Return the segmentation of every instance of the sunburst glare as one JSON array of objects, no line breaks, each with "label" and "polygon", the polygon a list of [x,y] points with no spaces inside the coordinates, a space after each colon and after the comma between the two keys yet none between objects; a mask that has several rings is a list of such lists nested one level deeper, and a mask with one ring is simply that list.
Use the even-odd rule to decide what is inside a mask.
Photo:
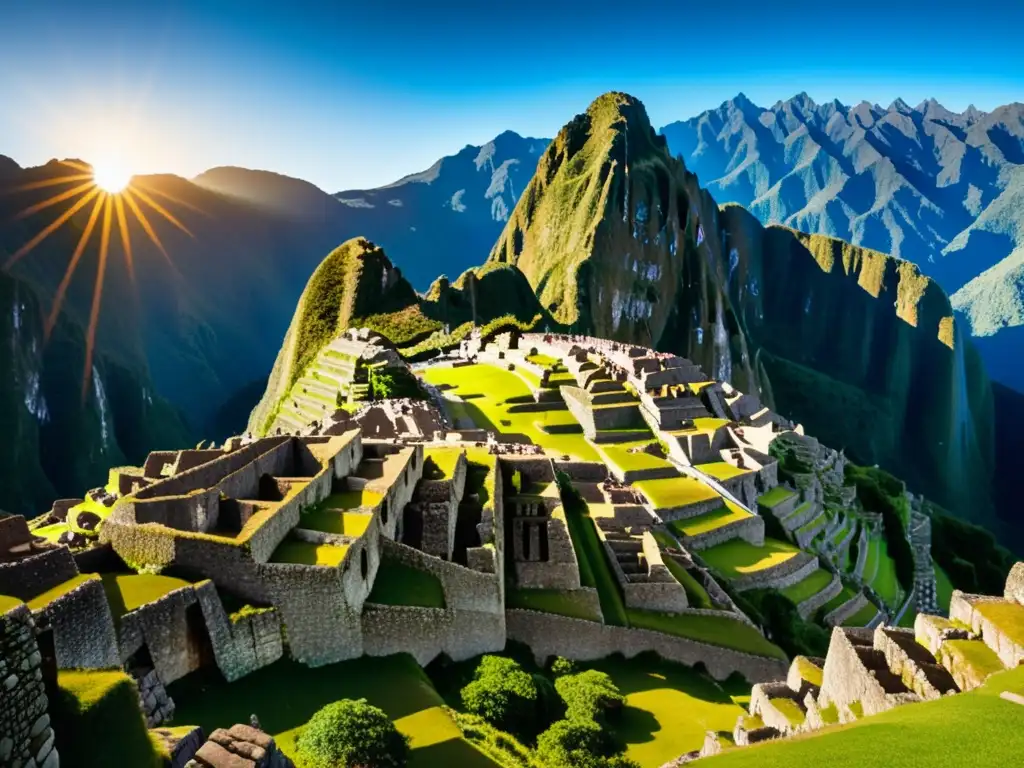
[{"label": "sunburst glare", "polygon": [[[100,231],[98,257],[86,338],[86,359],[83,373],[82,398],[86,397],[89,384],[105,275],[112,241],[111,230],[116,226],[130,279],[134,282],[135,274],[132,245],[128,226],[130,213],[173,269],[173,264],[161,240],[143,209],[144,205],[189,236],[193,236],[190,230],[170,211],[151,197],[145,190],[177,203],[174,197],[149,186],[145,178],[135,178],[125,165],[115,160],[104,160],[92,166],[69,160],[62,163],[65,167],[77,172],[23,185],[11,191],[19,192],[50,187],[58,187],[45,199],[28,206],[16,215],[14,219],[26,219],[62,203],[67,206],[60,214],[9,256],[2,268],[7,271],[82,210],[87,208],[87,222],[69,259],[62,279],[56,291],[45,326],[45,336],[49,337],[66,297],[69,286],[89,242],[98,227]],[[58,188],[73,184],[68,190]]]}]

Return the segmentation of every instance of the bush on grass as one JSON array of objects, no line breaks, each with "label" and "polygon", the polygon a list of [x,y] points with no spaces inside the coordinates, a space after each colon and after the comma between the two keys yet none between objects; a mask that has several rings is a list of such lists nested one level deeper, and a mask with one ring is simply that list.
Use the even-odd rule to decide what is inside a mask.
[{"label": "bush on grass", "polygon": [[478,715],[497,728],[525,737],[532,737],[538,730],[539,695],[535,679],[510,658],[486,655],[481,658],[472,681],[461,690],[461,697],[464,708],[469,712]]},{"label": "bush on grass", "polygon": [[578,719],[557,721],[539,736],[537,742],[537,754],[543,764],[568,768],[636,768],[636,763],[620,755],[613,755],[614,745],[600,725],[592,720]]},{"label": "bush on grass", "polygon": [[296,744],[302,764],[308,768],[400,768],[406,765],[409,752],[408,738],[399,732],[385,712],[362,699],[356,700],[345,699],[325,706],[313,716],[299,734]]},{"label": "bush on grass", "polygon": [[620,713],[625,701],[618,688],[607,673],[595,670],[588,670],[577,674],[563,675],[556,680],[555,687],[559,695],[566,704],[568,718],[592,720],[603,726],[609,718],[613,718]]}]

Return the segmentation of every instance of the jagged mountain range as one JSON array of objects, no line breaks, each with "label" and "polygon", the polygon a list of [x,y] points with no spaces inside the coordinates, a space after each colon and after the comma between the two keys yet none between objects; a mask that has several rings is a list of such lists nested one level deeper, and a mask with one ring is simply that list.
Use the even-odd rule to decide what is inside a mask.
[{"label": "jagged mountain range", "polygon": [[850,107],[834,100],[819,106],[804,93],[764,109],[741,95],[688,120],[669,124],[661,130],[674,154],[680,155],[719,202],[736,202],[748,208],[764,223],[781,223],[806,232],[826,234],[912,261],[946,290],[974,335],[983,337],[981,348],[995,378],[1024,391],[1024,366],[1005,357],[1022,337],[1015,330],[1022,322],[1019,270],[1024,233],[1024,202],[1021,191],[1024,168],[1024,104],[1013,103],[985,113],[972,107],[958,114],[931,99],[913,107],[898,99],[887,107],[864,102]]}]

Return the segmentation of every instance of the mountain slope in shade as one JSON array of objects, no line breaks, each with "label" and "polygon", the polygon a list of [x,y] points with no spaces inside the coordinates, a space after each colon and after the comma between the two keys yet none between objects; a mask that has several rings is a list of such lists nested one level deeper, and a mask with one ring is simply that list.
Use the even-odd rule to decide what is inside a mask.
[{"label": "mountain slope in shade", "polygon": [[[803,231],[830,235],[912,261],[951,294],[1008,256],[1016,245],[1006,231],[1024,229],[1024,209],[1014,192],[1024,160],[1024,104],[1009,104],[986,114],[972,108],[958,115],[931,99],[912,108],[899,99],[886,108],[864,102],[851,107],[834,101],[818,106],[804,93],[764,110],[741,94],[716,109],[661,129],[674,153],[679,154],[720,202],[740,202],[765,223],[781,223]],[[1023,372],[1003,381],[1024,389]]]},{"label": "mountain slope in shade", "polygon": [[990,384],[975,352],[956,329],[949,301],[939,286],[910,263],[826,237],[806,235],[783,227],[765,227],[738,205],[721,208],[651,128],[642,104],[628,95],[612,93],[601,97],[563,128],[545,153],[490,258],[520,268],[554,318],[579,332],[644,343],[685,356],[744,391],[756,391],[779,412],[797,420],[828,443],[844,447],[860,464],[878,463],[965,516],[990,517],[993,422]]},{"label": "mountain slope in shade", "polygon": [[4,438],[0,443],[0,490],[3,509],[32,516],[48,509],[55,498],[81,497],[88,489],[106,484],[108,467],[142,462],[149,451],[159,447],[181,448],[196,444],[176,409],[156,392],[146,372],[124,366],[115,358],[103,353],[94,356],[88,387],[82,392],[82,370],[85,357],[84,328],[65,313],[60,315],[48,339],[43,328],[48,308],[30,285],[0,272],[0,422]]},{"label": "mountain slope in shade", "polygon": [[483,146],[467,146],[455,155],[444,157],[428,169],[377,189],[338,192],[336,196],[351,211],[354,229],[348,236],[365,236],[378,243],[396,258],[405,275],[418,290],[424,290],[441,271],[454,278],[465,270],[484,261],[534,171],[549,140],[522,137],[507,130]]}]

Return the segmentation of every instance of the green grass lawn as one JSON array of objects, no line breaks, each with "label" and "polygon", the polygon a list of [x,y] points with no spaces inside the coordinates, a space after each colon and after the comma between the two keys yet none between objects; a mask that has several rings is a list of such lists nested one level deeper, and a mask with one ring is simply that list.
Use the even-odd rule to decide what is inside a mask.
[{"label": "green grass lawn", "polygon": [[37,610],[48,605],[60,597],[64,595],[88,581],[100,579],[96,574],[79,574],[64,582],[55,586],[26,602],[28,606],[31,610]]},{"label": "green grass lawn", "polygon": [[365,657],[313,669],[285,658],[228,685],[215,670],[197,672],[172,684],[168,691],[176,703],[175,722],[201,725],[206,733],[232,723],[248,723],[250,714],[256,713],[264,730],[271,734],[284,753],[295,759],[295,741],[301,727],[323,706],[339,700],[364,698],[387,713],[399,730],[411,738],[410,768],[433,768],[437,766],[466,766],[470,768],[501,768],[460,736],[460,731],[442,707],[443,701],[415,660],[405,654],[381,658]]},{"label": "green grass lawn", "polygon": [[650,439],[634,441],[622,443],[603,443],[598,446],[598,450],[602,452],[607,458],[608,462],[615,465],[624,472],[654,469],[664,469],[674,466],[666,459],[641,451],[630,453],[629,448],[640,448],[655,442]]},{"label": "green grass lawn", "polygon": [[712,568],[730,579],[776,566],[797,555],[800,550],[790,544],[766,537],[764,546],[758,547],[740,539],[732,540],[701,551],[700,556]]},{"label": "green grass lawn", "polygon": [[769,491],[758,498],[759,504],[768,508],[773,508],[782,502],[794,495],[795,492],[779,485]]},{"label": "green grass lawn", "polygon": [[729,524],[752,518],[752,515],[730,501],[725,501],[722,507],[707,513],[686,519],[673,521],[668,525],[678,534],[689,536],[695,536],[715,530]]},{"label": "green grass lawn", "polygon": [[874,577],[870,582],[872,587],[887,604],[894,607],[899,604],[902,591],[896,576],[896,568],[894,562],[887,552],[887,547],[884,540],[879,542],[878,566]]},{"label": "green grass lawn", "polygon": [[802,581],[781,590],[781,593],[797,605],[822,591],[831,583],[832,574],[824,569],[819,569]]},{"label": "green grass lawn", "polygon": [[115,621],[125,614],[160,598],[174,590],[192,585],[188,581],[163,575],[143,574],[102,574],[103,586]]},{"label": "green grass lawn", "polygon": [[593,520],[588,514],[585,502],[572,500],[562,508],[578,560],[582,586],[597,587],[602,613],[606,623],[619,626],[628,626],[624,602],[615,576],[608,561]]},{"label": "green grass lawn", "polygon": [[506,592],[506,608],[513,608],[532,610],[594,621],[600,621],[601,617],[593,612],[562,590],[510,588]]},{"label": "green grass lawn", "polygon": [[291,539],[286,539],[277,547],[272,556],[270,562],[334,567],[340,564],[348,550],[349,546],[327,545],[319,545]]},{"label": "green grass lawn", "polygon": [[50,714],[61,761],[80,768],[104,768],[108,766],[131,766],[135,768],[155,768],[164,764],[156,744],[150,738],[139,704],[138,689],[133,679],[122,671],[79,670],[63,669],[58,672],[56,697],[50,706]]},{"label": "green grass lawn", "polygon": [[723,461],[704,464],[696,465],[696,469],[700,470],[711,477],[721,481],[727,480],[750,472],[752,470],[739,468],[733,465]]},{"label": "green grass lawn", "polygon": [[[817,732],[730,751],[701,761],[711,768],[814,768],[821,765],[836,768],[916,768],[933,765],[960,766],[1009,766],[1019,764],[1022,741],[1020,734],[1022,707],[999,698],[1002,690],[1024,690],[1024,667],[993,676],[983,687],[967,693],[904,706],[842,726],[833,726]],[[955,738],[950,738],[950,726],[956,723],[969,724],[957,729]]]},{"label": "green grass lawn", "polygon": [[466,399],[464,405],[466,415],[480,428],[502,433],[520,433],[526,435],[531,441],[556,454],[567,454],[580,460],[600,462],[602,458],[581,434],[551,434],[543,430],[545,426],[566,426],[578,423],[568,410],[553,410],[536,412],[509,410],[518,403],[509,403],[509,399],[526,398],[533,400],[527,384],[512,372],[485,363],[455,368],[431,368],[422,372],[424,380],[436,386],[448,385],[454,387],[453,393]]},{"label": "green grass lawn", "polygon": [[423,479],[435,480],[451,479],[454,475],[459,457],[464,453],[464,449],[453,447],[429,447],[424,449],[424,458]]},{"label": "green grass lawn", "polygon": [[373,512],[346,511],[341,509],[319,506],[314,509],[305,512],[301,515],[298,527],[311,530],[354,537],[360,537],[372,520]]},{"label": "green grass lawn", "polygon": [[785,659],[784,652],[765,638],[753,627],[745,623],[725,617],[687,614],[671,614],[635,609],[626,609],[629,621],[631,627],[653,630],[714,645],[737,650],[757,655]]},{"label": "green grass lawn", "polygon": [[615,737],[626,744],[625,755],[644,768],[656,768],[686,752],[702,747],[706,731],[731,731],[737,718],[744,713],[722,686],[684,666],[661,660],[648,653],[629,660],[615,657],[584,666],[606,672],[627,700],[619,718],[609,729]]},{"label": "green grass lawn", "polygon": [[866,583],[871,583],[874,579],[879,567],[882,540],[878,535],[868,537],[868,550],[863,571],[862,576]]},{"label": "green grass lawn", "polygon": [[682,476],[671,478],[640,481],[634,484],[656,509],[671,509],[718,497],[717,492],[705,483],[688,476]]},{"label": "green grass lawn", "polygon": [[1006,602],[979,602],[975,604],[975,608],[982,616],[990,621],[1013,642],[1019,645],[1024,645],[1024,606],[1016,602],[1008,601]]},{"label": "green grass lawn", "polygon": [[674,430],[669,433],[675,435],[682,435],[691,434],[695,432],[703,432],[712,435],[720,428],[725,426],[730,423],[728,419],[723,419],[715,417],[699,417],[692,420],[695,426],[691,429]]},{"label": "green grass lawn", "polygon": [[833,598],[826,603],[821,610],[823,615],[828,614],[857,595],[858,591],[849,586],[844,584],[840,592]]},{"label": "green grass lawn", "polygon": [[437,576],[391,559],[382,558],[378,568],[372,590],[367,600],[372,603],[402,606],[418,606],[432,608],[444,608],[446,604],[442,585]]},{"label": "green grass lawn", "polygon": [[869,602],[848,618],[843,622],[843,626],[852,627],[863,627],[869,623],[878,613],[877,607],[869,601]]},{"label": "green grass lawn", "polygon": [[933,563],[936,579],[937,595],[937,601],[940,608],[948,612],[954,587],[947,574],[937,563]]}]

